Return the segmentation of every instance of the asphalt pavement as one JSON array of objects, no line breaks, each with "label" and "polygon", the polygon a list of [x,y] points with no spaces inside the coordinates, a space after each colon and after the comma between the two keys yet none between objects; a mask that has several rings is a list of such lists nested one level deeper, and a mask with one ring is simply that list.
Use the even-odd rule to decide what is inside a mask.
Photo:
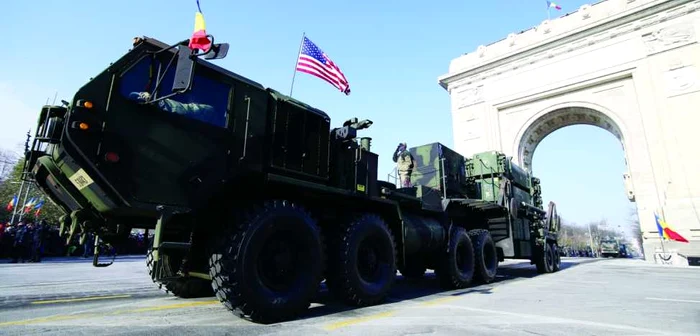
[{"label": "asphalt pavement", "polygon": [[294,321],[269,325],[259,325],[240,319],[229,312],[214,298],[179,299],[159,291],[147,276],[143,257],[119,257],[111,267],[93,268],[90,259],[63,258],[28,264],[0,264],[0,335],[93,335],[97,334],[122,335],[144,334],[155,335],[191,334],[196,335],[306,335],[329,334],[368,335],[681,335],[700,335],[700,267],[682,268],[650,264],[641,260],[613,259],[563,258],[561,272],[539,276],[529,262],[507,261],[503,263],[496,282],[463,290],[440,291],[432,273],[417,281],[399,279],[387,303],[357,310],[343,305],[323,291],[318,303],[313,304],[307,315]]}]

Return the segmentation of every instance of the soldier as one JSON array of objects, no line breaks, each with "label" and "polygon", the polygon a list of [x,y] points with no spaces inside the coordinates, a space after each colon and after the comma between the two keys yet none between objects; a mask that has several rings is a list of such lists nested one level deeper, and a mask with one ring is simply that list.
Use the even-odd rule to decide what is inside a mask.
[{"label": "soldier", "polygon": [[393,161],[397,163],[397,168],[399,176],[400,186],[406,188],[411,187],[410,178],[411,174],[414,167],[414,159],[411,153],[407,149],[406,143],[400,143],[397,147],[393,156]]}]

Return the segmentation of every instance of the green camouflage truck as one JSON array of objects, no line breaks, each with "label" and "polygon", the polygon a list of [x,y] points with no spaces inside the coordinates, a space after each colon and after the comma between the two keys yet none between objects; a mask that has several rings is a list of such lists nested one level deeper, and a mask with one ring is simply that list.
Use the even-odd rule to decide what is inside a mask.
[{"label": "green camouflage truck", "polygon": [[[495,281],[499,262],[506,258],[528,258],[541,273],[559,270],[557,236],[559,221],[554,203],[542,209],[539,182],[497,153],[483,153],[468,159],[437,142],[409,149],[417,159],[412,188],[402,188],[377,178],[378,155],[371,151],[371,138],[357,136],[373,122],[353,118],[333,127],[327,113],[211,63],[226,56],[228,44],[218,44],[204,56],[187,47],[187,40],[169,45],[148,37],[136,38],[132,49],[80,88],[70,102],[41,108],[35,137],[25,160],[25,173],[66,215],[61,218],[61,231],[67,238],[96,233],[96,249],[100,243],[123,244],[133,228],[154,230],[155,236],[146,259],[150,277],[161,288],[179,297],[215,295],[227,309],[242,317],[262,323],[293,319],[306,311],[323,281],[336,297],[354,306],[374,305],[385,299],[399,270],[404,277],[421,277],[428,268],[434,270],[443,288],[454,289]],[[110,264],[99,262],[97,253],[93,262],[96,267]],[[476,162],[488,162],[486,169]]]},{"label": "green camouflage truck", "polygon": [[614,239],[608,239],[604,240],[601,240],[600,245],[600,250],[602,257],[606,258],[611,257],[616,258],[620,257],[620,245],[618,241]]}]

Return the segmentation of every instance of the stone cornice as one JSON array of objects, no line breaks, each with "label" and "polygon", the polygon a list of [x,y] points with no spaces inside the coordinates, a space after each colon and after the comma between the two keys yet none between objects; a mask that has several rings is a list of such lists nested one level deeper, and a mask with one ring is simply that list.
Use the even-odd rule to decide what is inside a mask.
[{"label": "stone cornice", "polygon": [[[456,64],[463,63],[458,70],[451,69],[450,73],[438,78],[439,84],[446,89],[474,83],[496,75],[522,68],[535,63],[578,50],[676,18],[700,9],[700,1],[696,0],[607,0],[594,6],[584,5],[579,11],[551,21],[545,20],[539,27],[517,34],[510,34],[508,38],[485,47],[481,45],[476,52],[464,55],[452,61],[450,68],[455,68]],[[532,43],[515,50],[512,49],[520,39],[529,39]],[[552,32],[564,28],[574,28],[551,36]],[[631,10],[626,3],[640,3]],[[594,22],[587,22],[597,16],[605,16]],[[576,22],[566,20],[578,20]]]}]

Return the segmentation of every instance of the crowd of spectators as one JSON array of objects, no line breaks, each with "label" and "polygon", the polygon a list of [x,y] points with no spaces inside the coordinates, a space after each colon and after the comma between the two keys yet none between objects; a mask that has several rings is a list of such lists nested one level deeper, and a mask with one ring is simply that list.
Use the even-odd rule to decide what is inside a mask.
[{"label": "crowd of spectators", "polygon": [[[14,225],[0,223],[0,259],[9,259],[12,263],[35,262],[41,262],[42,257],[74,256],[87,258],[92,256],[94,249],[94,237],[90,234],[83,244],[80,244],[78,235],[74,236],[68,245],[65,238],[60,237],[58,225],[52,225],[44,220],[34,222],[26,217]],[[120,255],[133,255],[146,254],[148,242],[143,232],[132,232],[127,243],[123,246],[119,246],[111,252]]]}]

